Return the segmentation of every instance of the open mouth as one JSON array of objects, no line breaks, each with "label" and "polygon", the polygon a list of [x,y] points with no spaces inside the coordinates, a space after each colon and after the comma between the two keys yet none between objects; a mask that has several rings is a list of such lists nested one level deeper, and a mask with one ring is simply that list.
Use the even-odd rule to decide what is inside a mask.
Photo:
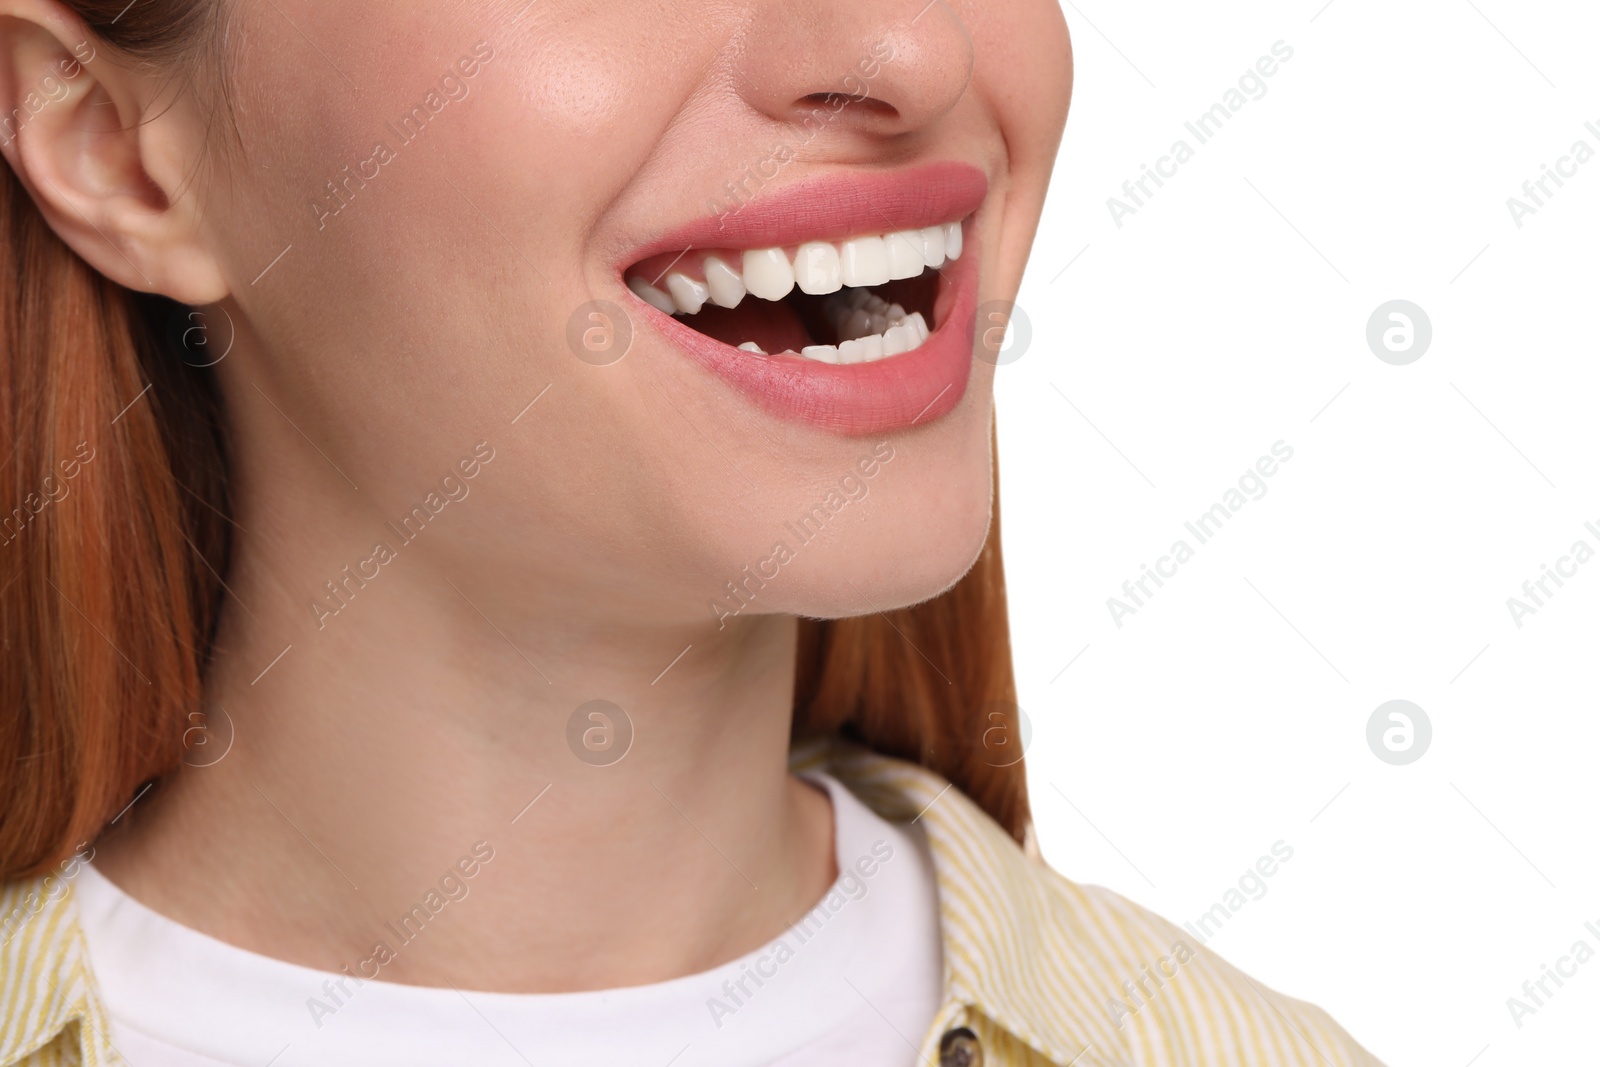
[{"label": "open mouth", "polygon": [[940,268],[962,256],[964,219],[922,228],[856,236],[838,241],[810,241],[793,246],[742,249],[700,249],[650,256],[625,270],[626,285],[640,298],[695,331],[756,357],[790,357],[831,364],[873,363],[918,350],[939,327]]}]

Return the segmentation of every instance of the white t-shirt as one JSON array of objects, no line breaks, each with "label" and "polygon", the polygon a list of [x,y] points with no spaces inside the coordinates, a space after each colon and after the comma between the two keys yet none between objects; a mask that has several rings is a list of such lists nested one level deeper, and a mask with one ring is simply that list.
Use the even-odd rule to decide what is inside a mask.
[{"label": "white t-shirt", "polygon": [[663,1067],[816,1067],[853,1063],[911,1067],[941,1001],[941,956],[936,881],[921,829],[886,822],[829,775],[810,775],[832,798],[839,879],[815,908],[771,944],[714,970],[651,985],[566,994],[475,993],[370,980],[357,986],[347,976],[291,964],[226,944],[165,918],[134,900],[89,865],[74,886],[92,967],[111,1019],[110,1040],[134,1067],[343,1067],[355,1063],[526,1067],[530,1064],[659,1065]]}]

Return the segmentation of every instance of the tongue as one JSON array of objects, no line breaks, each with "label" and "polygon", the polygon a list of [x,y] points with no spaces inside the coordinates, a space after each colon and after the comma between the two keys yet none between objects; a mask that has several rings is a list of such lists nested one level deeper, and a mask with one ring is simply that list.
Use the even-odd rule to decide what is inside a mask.
[{"label": "tongue", "polygon": [[679,321],[700,332],[734,347],[742,343],[753,341],[769,354],[790,350],[799,352],[803,347],[817,343],[794,307],[786,301],[772,302],[748,296],[736,308],[728,309],[707,303],[696,315],[680,316]]}]

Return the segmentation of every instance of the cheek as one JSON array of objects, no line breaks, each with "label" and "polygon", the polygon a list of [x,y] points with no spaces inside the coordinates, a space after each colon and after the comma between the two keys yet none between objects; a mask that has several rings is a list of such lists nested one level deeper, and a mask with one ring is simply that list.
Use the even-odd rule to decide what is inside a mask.
[{"label": "cheek", "polygon": [[[241,50],[232,72],[243,104],[241,132],[256,168],[252,191],[275,209],[257,216],[290,239],[305,226],[301,207],[354,158],[368,156],[379,140],[396,148],[406,171],[420,175],[408,191],[370,197],[397,227],[425,226],[424,213],[454,196],[446,179],[465,191],[481,211],[480,221],[494,224],[531,256],[536,250],[520,243],[536,231],[565,226],[583,230],[634,175],[696,84],[716,47],[689,20],[664,14],[644,19],[620,0],[564,3],[558,18],[549,5],[525,6],[518,16],[475,17],[470,10],[423,19],[391,10],[392,1],[313,6],[281,0],[297,26],[318,43],[322,58],[303,56],[307,43],[269,7],[246,18],[253,48]],[[432,91],[442,103],[408,152],[406,117]],[[457,59],[473,60],[477,72],[465,75]]]},{"label": "cheek", "polygon": [[[595,373],[567,351],[566,320],[591,297],[584,243],[595,221],[637,171],[704,67],[702,33],[681,19],[628,19],[614,0],[531,7],[512,17],[475,18],[467,5],[430,4],[441,17],[425,20],[390,2],[316,6],[279,0],[293,27],[268,4],[240,14],[252,43],[236,63],[244,157],[233,167],[231,197],[210,213],[245,318],[274,365],[251,370],[308,386],[317,441],[333,441],[363,464],[392,470],[408,455],[431,456],[482,436],[550,383],[587,414],[580,425],[622,427],[639,423],[639,390],[614,387],[617,373],[595,388]],[[581,432],[554,442],[546,458],[561,466],[604,465],[606,452]],[[466,85],[466,98],[451,100],[440,87],[447,75]],[[296,27],[315,40],[326,58],[310,57]],[[458,60],[477,55],[477,73],[465,77]],[[432,416],[421,430],[412,416],[421,409]],[[363,434],[346,433],[359,412]]]}]

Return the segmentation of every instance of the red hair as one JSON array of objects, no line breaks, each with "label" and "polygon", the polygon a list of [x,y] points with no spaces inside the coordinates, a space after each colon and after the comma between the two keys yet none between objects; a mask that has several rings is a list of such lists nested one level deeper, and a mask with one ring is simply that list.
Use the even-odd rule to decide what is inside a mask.
[{"label": "red hair", "polygon": [[[225,433],[212,372],[185,364],[174,337],[189,326],[184,307],[127,290],[95,272],[54,234],[10,168],[0,168],[0,447],[15,446],[0,462],[0,768],[0,881],[42,872],[94,838],[148,783],[173,771],[182,759],[188,717],[202,707],[202,677],[222,596],[229,542]],[[795,737],[840,732],[882,752],[922,763],[953,781],[1021,841],[1029,816],[1021,761],[1005,765],[984,742],[995,709],[1014,732],[1014,693],[996,503],[995,520],[978,564],[950,591],[920,606],[862,618],[802,622],[795,699]],[[194,0],[63,0],[106,45],[140,58],[173,58],[199,48],[214,7]]]},{"label": "red hair", "polygon": [[802,619],[796,681],[795,736],[799,738],[837,731],[883,753],[926,766],[955,784],[1020,842],[1025,841],[1029,812],[1011,654],[996,484],[988,538],[974,567],[949,591],[917,606],[873,615],[822,621]]}]

